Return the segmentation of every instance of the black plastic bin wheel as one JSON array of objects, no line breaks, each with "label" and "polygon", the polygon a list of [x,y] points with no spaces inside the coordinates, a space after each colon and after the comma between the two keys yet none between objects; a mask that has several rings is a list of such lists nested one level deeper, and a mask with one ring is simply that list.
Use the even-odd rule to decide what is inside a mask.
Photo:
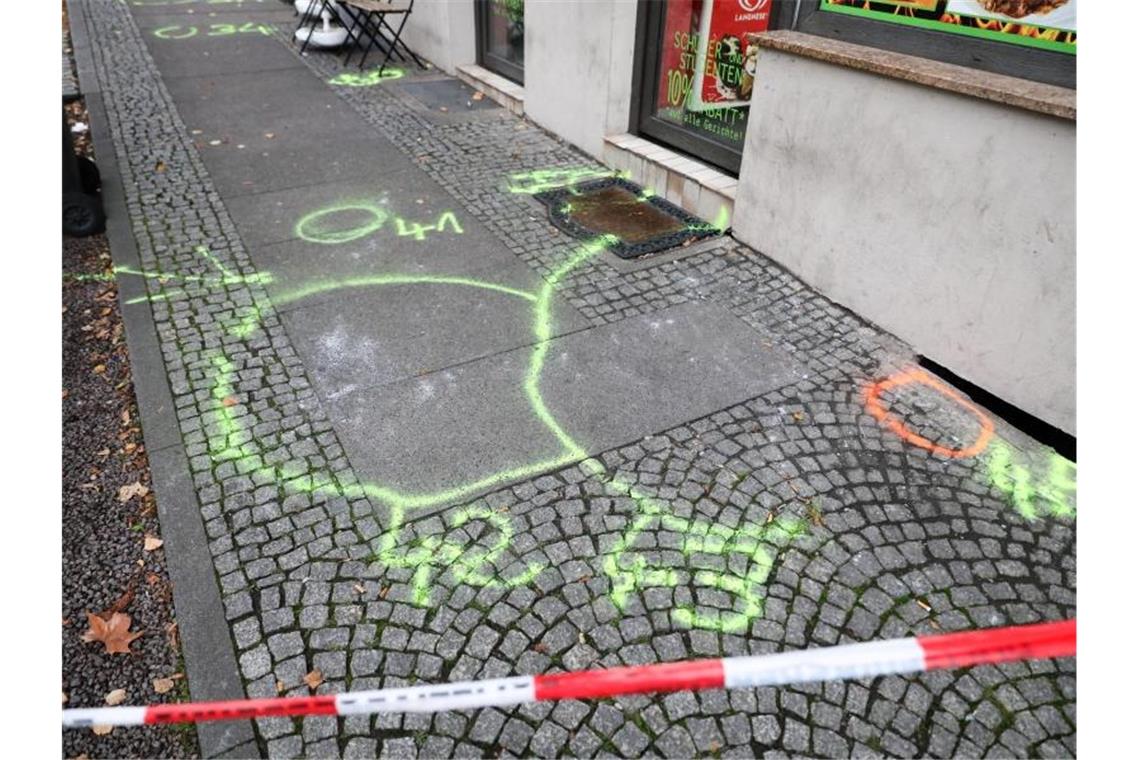
[{"label": "black plastic bin wheel", "polygon": [[105,214],[99,189],[101,182],[100,173],[94,162],[76,154],[65,111],[62,124],[62,180],[63,232],[69,236],[82,237],[102,232],[105,228]]},{"label": "black plastic bin wheel", "polygon": [[101,202],[98,196],[93,196],[78,192],[68,192],[63,194],[63,233],[75,237],[85,237],[102,232],[105,227],[105,218]]},{"label": "black plastic bin wheel", "polygon": [[80,182],[83,192],[89,195],[96,193],[101,187],[101,175],[95,162],[84,156],[76,156]]}]

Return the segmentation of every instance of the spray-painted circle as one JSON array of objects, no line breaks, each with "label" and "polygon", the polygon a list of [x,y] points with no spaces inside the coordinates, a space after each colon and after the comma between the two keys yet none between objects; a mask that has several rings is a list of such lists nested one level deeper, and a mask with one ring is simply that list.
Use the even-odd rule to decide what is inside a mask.
[{"label": "spray-painted circle", "polygon": [[[878,421],[908,443],[949,458],[965,458],[974,456],[985,450],[994,434],[994,423],[988,416],[961,394],[916,369],[902,371],[868,386],[865,393],[867,411]],[[882,399],[882,394],[887,391],[914,383],[925,385],[955,402],[974,416],[979,422],[980,430],[974,442],[965,448],[953,449],[939,445],[908,428],[902,420],[888,411]]]},{"label": "spray-painted circle", "polygon": [[[382,208],[372,203],[362,202],[344,204],[320,210],[307,215],[297,222],[295,229],[297,236],[308,242],[322,244],[340,244],[356,240],[371,234],[381,229],[389,214]],[[345,219],[362,213],[366,216],[366,220],[351,226]]]},{"label": "spray-painted circle", "polygon": [[[160,28],[155,30],[154,35],[161,39],[187,39],[198,35],[198,28],[195,26],[189,26],[175,25]],[[186,30],[180,33],[179,30]]]}]

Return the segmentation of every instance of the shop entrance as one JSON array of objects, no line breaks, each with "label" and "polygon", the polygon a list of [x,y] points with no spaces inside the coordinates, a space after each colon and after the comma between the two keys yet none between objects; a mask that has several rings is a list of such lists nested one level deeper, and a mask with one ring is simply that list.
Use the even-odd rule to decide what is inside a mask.
[{"label": "shop entrance", "polygon": [[475,0],[476,22],[477,56],[479,65],[521,85],[524,81],[524,0]]},{"label": "shop entrance", "polygon": [[770,0],[642,0],[638,13],[639,83],[635,119],[639,133],[733,174],[738,174],[759,50],[755,35],[779,26],[780,15],[790,15],[788,5]]}]

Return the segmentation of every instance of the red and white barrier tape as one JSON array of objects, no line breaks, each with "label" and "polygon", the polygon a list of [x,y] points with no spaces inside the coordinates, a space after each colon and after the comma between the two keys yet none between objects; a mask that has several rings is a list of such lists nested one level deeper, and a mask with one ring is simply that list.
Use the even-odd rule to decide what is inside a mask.
[{"label": "red and white barrier tape", "polygon": [[592,670],[572,673],[504,678],[446,684],[392,688],[308,697],[289,697],[143,706],[64,709],[63,727],[113,726],[242,719],[273,716],[346,715],[385,712],[432,712],[502,706],[544,700],[607,698],[623,694],[725,688],[743,688],[899,674],[1019,660],[1076,656],[1076,621],[1067,621],[837,646],[774,654]]}]

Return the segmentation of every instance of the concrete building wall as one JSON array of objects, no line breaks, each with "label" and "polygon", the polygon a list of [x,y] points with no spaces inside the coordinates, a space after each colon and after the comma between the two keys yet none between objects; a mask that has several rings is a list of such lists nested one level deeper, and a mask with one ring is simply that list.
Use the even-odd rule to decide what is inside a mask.
[{"label": "concrete building wall", "polygon": [[525,66],[526,114],[537,123],[594,156],[601,158],[604,135],[628,132],[635,38],[636,0],[592,0],[588,2],[527,2],[525,12]]},{"label": "concrete building wall", "polygon": [[[450,74],[454,74],[456,66],[475,62],[476,57],[474,0],[416,0],[401,38],[418,54]],[[398,23],[393,16],[392,24]]]},{"label": "concrete building wall", "polygon": [[1075,123],[767,49],[763,51],[748,127],[733,225],[737,237],[781,263],[828,296],[898,335],[931,359],[1069,433],[1075,433]]}]

